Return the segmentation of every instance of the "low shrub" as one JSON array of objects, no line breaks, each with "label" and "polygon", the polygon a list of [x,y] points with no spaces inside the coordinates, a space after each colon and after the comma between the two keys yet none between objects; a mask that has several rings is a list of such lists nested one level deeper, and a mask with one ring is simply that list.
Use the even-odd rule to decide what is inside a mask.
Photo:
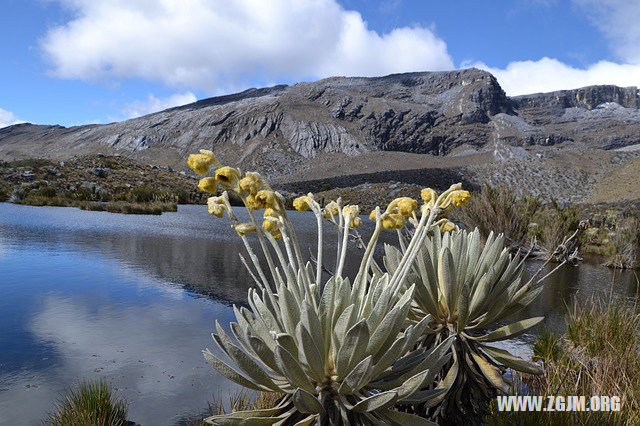
[{"label": "low shrub", "polygon": [[610,267],[623,269],[632,268],[636,268],[639,264],[638,260],[640,240],[640,222],[636,216],[631,216],[621,220],[617,226],[615,232],[610,240],[611,244],[610,249],[607,254],[605,265]]},{"label": "low shrub", "polygon": [[92,191],[88,188],[84,187],[79,187],[69,194],[71,198],[78,199],[76,200],[90,201],[94,199],[94,195]]},{"label": "low shrub", "polygon": [[130,192],[130,200],[139,203],[147,203],[153,201],[157,197],[158,193],[157,189],[150,185],[144,185],[133,188]]},{"label": "low shrub", "polygon": [[553,199],[549,207],[539,212],[536,220],[539,225],[537,229],[538,244],[546,251],[551,253],[561,244],[564,239],[570,235],[577,229],[581,219],[581,214],[579,206],[566,206],[562,207]]},{"label": "low shrub", "polygon": [[511,189],[504,187],[492,187],[486,184],[479,194],[474,195],[468,203],[455,212],[455,219],[463,223],[465,228],[471,230],[477,227],[485,240],[492,231],[496,234],[500,233],[504,234],[505,244],[512,249],[522,248],[527,245],[529,226],[533,221],[534,216],[542,207],[541,200],[537,197],[529,195],[520,196]]},{"label": "low shrub", "polygon": [[52,186],[44,186],[35,191],[32,192],[33,195],[43,197],[55,197],[57,194],[56,188]]}]

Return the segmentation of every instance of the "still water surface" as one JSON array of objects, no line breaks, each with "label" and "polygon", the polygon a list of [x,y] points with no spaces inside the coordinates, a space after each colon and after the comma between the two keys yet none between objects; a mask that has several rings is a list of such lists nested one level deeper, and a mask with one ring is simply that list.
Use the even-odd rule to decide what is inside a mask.
[{"label": "still water surface", "polygon": [[[18,206],[0,202],[0,425],[39,424],[64,390],[84,379],[105,378],[130,402],[129,417],[140,424],[168,425],[180,423],[190,416],[203,412],[214,391],[226,392],[236,388],[207,365],[200,352],[204,347],[214,348],[210,335],[216,318],[225,324],[232,320],[231,304],[242,303],[251,282],[237,255],[241,245],[228,223],[208,215],[204,206],[179,206],[178,212],[154,216],[132,216],[65,208]],[[522,316],[545,315],[548,326],[562,329],[565,306],[575,297],[583,299],[612,290],[616,297],[633,297],[636,293],[635,277],[630,274],[613,274],[608,270],[584,264],[579,267],[564,267],[548,282],[544,292]],[[292,212],[292,219],[302,241],[311,241],[315,231],[315,221],[309,215]],[[508,347],[521,356],[529,356],[533,335],[523,335]]]}]

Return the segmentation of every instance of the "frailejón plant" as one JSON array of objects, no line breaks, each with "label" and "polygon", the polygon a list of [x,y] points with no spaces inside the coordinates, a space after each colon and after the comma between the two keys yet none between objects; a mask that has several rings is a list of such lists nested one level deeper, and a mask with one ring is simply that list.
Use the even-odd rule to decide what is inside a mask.
[{"label": "frailej\u00f3n plant", "polygon": [[[459,231],[444,233],[435,228],[432,236],[425,239],[413,267],[412,276],[407,280],[416,284],[414,302],[409,318],[420,324],[427,317],[430,324],[420,345],[428,348],[455,336],[457,341],[451,346],[452,360],[440,377],[440,383],[435,387],[447,391],[417,408],[419,413],[447,424],[467,424],[482,423],[482,416],[486,414],[489,400],[499,391],[509,392],[509,383],[503,376],[506,367],[528,373],[540,373],[539,367],[489,344],[514,338],[540,322],[544,317],[529,318],[496,328],[496,324],[501,323],[527,306],[535,299],[543,288],[534,286],[533,279],[522,283],[523,263],[518,254],[510,255],[504,244],[503,236],[491,233],[483,247],[479,231]],[[402,251],[386,245],[385,264],[390,274],[397,270],[403,256]]]},{"label": "frailej\u00f3n plant", "polygon": [[[251,309],[234,307],[236,321],[230,324],[230,334],[217,322],[214,341],[231,362],[225,361],[208,349],[203,354],[215,369],[231,380],[247,388],[283,394],[278,404],[271,409],[235,412],[224,416],[211,416],[206,421],[213,424],[290,424],[417,425],[433,423],[414,415],[395,410],[393,406],[424,403],[444,393],[447,389],[429,389],[437,373],[451,361],[451,346],[456,338],[445,338],[430,348],[418,346],[432,321],[429,314],[414,322],[407,321],[416,289],[415,285],[407,284],[407,278],[429,232],[440,227],[450,230],[454,225],[439,216],[452,205],[459,205],[469,198],[469,193],[454,185],[438,197],[432,189],[422,193],[425,204],[418,207],[417,201],[409,198],[396,199],[383,212],[377,207],[370,216],[375,222],[375,228],[361,258],[357,259],[358,272],[352,281],[344,274],[349,233],[362,224],[358,206],[341,206],[340,198],[321,208],[311,194],[295,199],[294,206],[299,211],[311,210],[316,216],[318,228],[316,264],[306,263],[280,196],[259,175],[220,165],[210,151],[203,150],[189,157],[189,165],[200,174],[206,174],[212,164],[216,166],[215,175],[201,179],[199,188],[214,194],[219,184],[226,190],[221,196],[209,198],[209,213],[221,217],[227,213],[233,227],[243,241],[251,262],[245,262],[255,281],[255,287],[249,291],[248,302]],[[413,236],[405,245],[393,272],[384,274],[372,257],[382,229],[402,230],[408,220],[414,225]],[[326,219],[337,231],[337,248],[334,271],[330,274],[323,273],[323,223]],[[240,224],[229,203],[228,191],[243,199],[251,221]],[[256,234],[268,271],[264,271],[247,238],[248,234]],[[262,210],[262,225],[255,215]]]}]

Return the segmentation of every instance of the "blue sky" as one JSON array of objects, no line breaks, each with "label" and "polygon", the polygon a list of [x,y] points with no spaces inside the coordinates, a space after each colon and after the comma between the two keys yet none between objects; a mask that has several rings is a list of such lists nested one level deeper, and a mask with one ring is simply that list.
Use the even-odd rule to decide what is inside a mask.
[{"label": "blue sky", "polygon": [[573,88],[593,84],[640,85],[640,1],[612,0],[456,0],[393,0],[376,2],[359,0],[120,0],[0,0],[0,35],[3,42],[3,60],[0,69],[0,127],[23,121],[45,124],[75,125],[119,121],[199,99],[266,85],[310,81],[333,75],[383,75],[395,72],[441,70],[475,66],[492,71],[509,95]]}]

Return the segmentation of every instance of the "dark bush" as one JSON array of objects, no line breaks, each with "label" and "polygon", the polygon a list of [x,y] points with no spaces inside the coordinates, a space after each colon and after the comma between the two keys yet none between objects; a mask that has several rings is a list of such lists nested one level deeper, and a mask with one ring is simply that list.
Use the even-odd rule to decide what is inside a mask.
[{"label": "dark bush", "polygon": [[32,194],[36,196],[45,197],[50,197],[48,198],[54,197],[57,195],[57,191],[55,187],[51,186],[44,186],[33,192]]}]

